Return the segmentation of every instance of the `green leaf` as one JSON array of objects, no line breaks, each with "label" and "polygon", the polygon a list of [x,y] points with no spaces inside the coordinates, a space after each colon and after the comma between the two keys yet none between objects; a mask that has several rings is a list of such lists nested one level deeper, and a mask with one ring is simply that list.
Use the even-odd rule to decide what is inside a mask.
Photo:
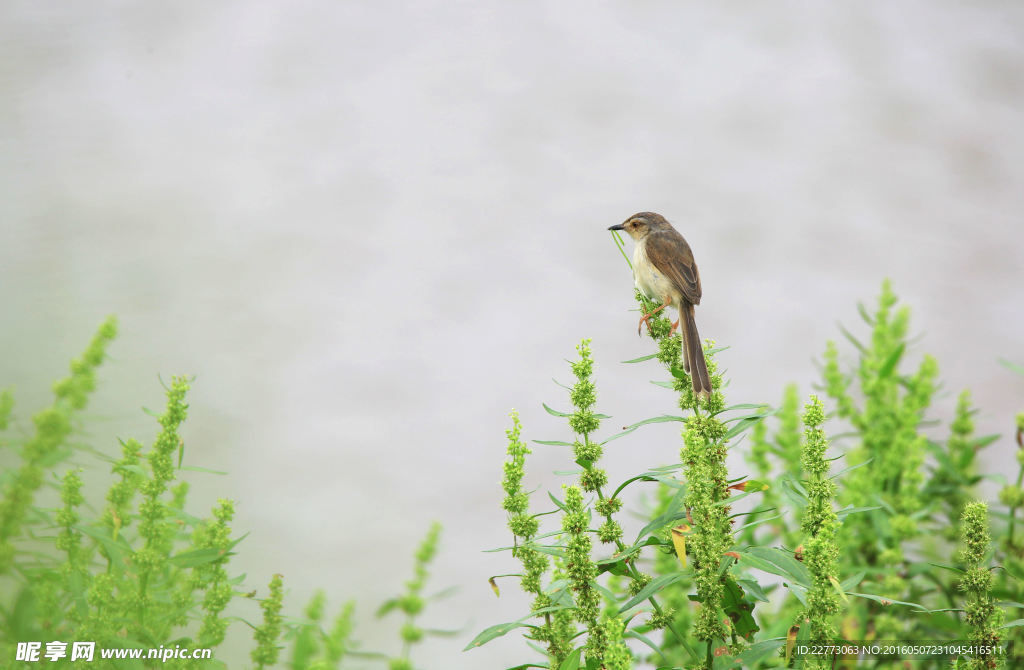
[{"label": "green leaf", "polygon": [[[457,585],[446,588],[427,596],[427,599],[431,601],[437,601],[442,600],[456,593],[461,589]],[[506,575],[497,575],[492,578],[511,576],[521,576],[518,572]]]},{"label": "green leaf", "polygon": [[681,416],[669,415],[660,415],[662,416],[653,417],[640,421],[626,427],[626,430],[635,429],[641,426],[654,423],[673,422],[680,422],[685,421],[685,418]]},{"label": "green leaf", "polygon": [[[755,527],[764,523],[782,518],[782,514],[773,516],[761,518],[743,525],[736,529],[737,533],[746,529],[749,528]],[[750,512],[733,515],[734,516],[746,515],[762,513],[774,510],[776,508],[768,508],[770,509],[758,510],[753,510]]]},{"label": "green leaf", "polygon": [[597,574],[599,575],[608,572],[614,575],[621,576],[629,576],[629,569],[624,560],[614,560],[604,559],[604,561],[594,562],[598,569]]},{"label": "green leaf", "polygon": [[762,403],[745,403],[743,404],[736,404],[725,407],[721,412],[724,412],[742,409],[750,409],[771,410],[771,408],[768,404]]},{"label": "green leaf", "polygon": [[547,446],[551,446],[574,447],[573,443],[568,442],[564,441],[552,440],[532,440],[533,443],[542,445]]},{"label": "green leaf", "polygon": [[724,506],[731,505],[744,498],[751,495],[762,493],[762,489],[757,489],[755,490],[745,491],[714,503],[713,506]]},{"label": "green leaf", "polygon": [[545,588],[544,593],[549,597],[551,604],[557,608],[572,608],[574,605],[571,593],[571,585],[567,579],[561,579],[554,581]]},{"label": "green leaf", "polygon": [[807,607],[807,589],[799,584],[793,583],[783,583],[794,595],[803,607]]},{"label": "green leaf", "polygon": [[747,668],[757,667],[764,660],[770,657],[778,655],[779,649],[783,647],[785,643],[785,638],[782,637],[758,642],[745,649],[737,658],[740,663],[740,667]]},{"label": "green leaf", "polygon": [[859,313],[862,318],[867,324],[872,326],[874,325],[874,321],[873,317],[869,314],[862,302],[857,302],[857,308]]},{"label": "green leaf", "polygon": [[[345,654],[358,658],[387,661],[391,658],[388,655],[380,652],[376,652],[355,650],[348,650]],[[258,628],[253,623],[240,619],[253,628]]]},{"label": "green leaf", "polygon": [[133,552],[132,547],[128,544],[123,535],[119,535],[117,539],[112,538],[107,529],[100,529],[84,524],[75,524],[75,528],[84,534],[99,542],[107,551],[114,560],[114,563],[119,566],[124,565],[120,558]]},{"label": "green leaf", "polygon": [[867,507],[851,507],[853,506],[836,511],[836,514],[839,520],[843,520],[847,516],[851,514],[872,511],[883,508],[879,506]]},{"label": "green leaf", "polygon": [[769,602],[768,594],[764,590],[756,581],[749,579],[736,579],[735,581],[744,589],[756,600],[763,602]]},{"label": "green leaf", "polygon": [[1007,359],[1001,357],[997,359],[999,363],[1011,371],[1017,373],[1015,374],[1024,375],[1024,365],[1022,365],[1012,362]]},{"label": "green leaf", "polygon": [[833,587],[839,597],[840,597],[844,604],[848,604],[849,601],[845,593],[845,591],[842,585],[836,577],[829,575],[828,577],[829,581]]},{"label": "green leaf", "polygon": [[675,521],[686,517],[685,511],[682,511],[686,491],[685,487],[681,487],[676,493],[666,507],[665,512],[654,519],[644,526],[638,534],[637,538],[634,544],[637,544],[652,531],[661,529]]},{"label": "green leaf", "polygon": [[621,551],[616,552],[610,556],[596,560],[594,564],[604,571],[611,570],[611,567],[604,567],[617,565],[632,557],[642,549],[647,546],[669,546],[670,543],[654,535],[650,535],[643,540]]},{"label": "green leaf", "polygon": [[658,354],[654,353],[648,355],[642,356],[631,360],[621,361],[621,363],[626,364],[631,364],[645,361],[657,358]]},{"label": "green leaf", "polygon": [[660,576],[654,579],[650,582],[639,592],[617,611],[621,614],[651,597],[663,589],[677,582],[686,577],[690,573],[679,571],[677,572]]},{"label": "green leaf", "polygon": [[730,574],[726,573],[723,578],[723,592],[722,607],[731,620],[737,632],[745,639],[749,640],[754,633],[760,630],[752,615],[755,603],[752,599],[748,598],[737,582]]},{"label": "green leaf", "polygon": [[555,410],[550,407],[544,403],[542,403],[543,408],[550,414],[557,417],[567,418],[572,416],[572,413],[566,413]]},{"label": "green leaf", "polygon": [[[738,666],[734,664],[739,662],[726,653],[720,656],[714,656],[713,659],[712,670],[736,670]],[[716,652],[718,648],[716,647]]]},{"label": "green leaf", "polygon": [[784,577],[806,588],[811,587],[811,579],[806,567],[787,552],[776,548],[760,547],[750,547],[745,550],[737,553],[741,556],[740,564]]},{"label": "green leaf", "polygon": [[[556,612],[571,609],[575,609],[575,605],[571,604],[563,604],[544,607],[533,611],[527,616],[520,619],[521,622],[529,618],[539,616],[543,614]],[[597,586],[593,582],[592,585]]]},{"label": "green leaf", "polygon": [[15,639],[26,639],[33,635],[39,611],[36,593],[32,588],[25,586],[18,591],[17,597],[10,612],[5,607],[6,631]]},{"label": "green leaf", "polygon": [[991,434],[971,440],[970,447],[975,450],[985,447],[1001,438],[1001,435],[997,434]]},{"label": "green leaf", "polygon": [[765,417],[770,414],[767,413],[759,415],[754,415],[743,417],[728,431],[723,438],[723,441],[727,441],[752,427],[755,424],[763,421]]},{"label": "green leaf", "polygon": [[928,609],[919,604],[909,602],[894,600],[871,594],[848,592],[847,595],[865,598],[879,603],[885,606],[896,604],[912,607],[925,612],[929,612]]},{"label": "green leaf", "polygon": [[1024,626],[1024,618],[1020,619],[1016,619],[1000,626],[999,629],[1011,628],[1016,627]]},{"label": "green leaf", "polygon": [[228,550],[232,549],[247,538],[250,533],[251,532],[247,532],[231,542],[227,547]]},{"label": "green leaf", "polygon": [[663,415],[658,417],[654,417],[640,421],[629,426],[624,427],[623,431],[608,438],[599,444],[603,445],[635,431],[641,426],[653,423],[658,423],[674,421],[684,421],[684,417],[667,415]]},{"label": "green leaf", "polygon": [[538,552],[553,556],[560,558],[565,558],[565,553],[564,548],[550,545],[538,545],[530,543],[532,544],[525,545]]},{"label": "green leaf", "polygon": [[187,471],[199,472],[203,473],[221,475],[227,475],[230,473],[226,471],[215,470],[198,466],[180,466],[178,470]]},{"label": "green leaf", "polygon": [[904,352],[906,347],[905,343],[901,342],[897,347],[887,358],[879,369],[878,374],[879,378],[886,378],[890,376],[898,363]]},{"label": "green leaf", "polygon": [[581,660],[582,648],[576,648],[569,654],[559,666],[559,670],[579,670]]},{"label": "green leaf", "polygon": [[773,410],[767,406],[761,406],[764,411],[744,416],[735,416],[722,420],[723,425],[739,421],[748,420],[762,420],[767,417],[776,414],[776,410]]},{"label": "green leaf", "polygon": [[494,625],[487,628],[479,634],[465,647],[463,651],[467,651],[473,648],[479,647],[494,639],[503,636],[517,628],[524,627],[536,627],[522,622],[529,616],[517,621]]},{"label": "green leaf", "polygon": [[630,478],[625,481],[617,487],[611,497],[614,498],[618,496],[628,485],[637,481],[654,482],[660,479],[649,473],[645,473],[640,475]]},{"label": "green leaf", "polygon": [[488,642],[504,635],[519,627],[536,628],[535,625],[524,623],[527,619],[549,612],[568,609],[568,607],[557,606],[555,607],[546,607],[535,611],[517,621],[494,625],[487,628],[479,634],[465,647],[463,651],[467,651],[473,648],[479,647]]},{"label": "green leaf", "polygon": [[869,464],[874,458],[869,458],[863,462],[856,465],[850,466],[830,476],[830,479],[837,479],[846,474],[852,471],[865,466]]},{"label": "green leaf", "polygon": [[861,571],[842,581],[841,584],[842,591],[846,592],[860,584],[860,583],[866,575],[866,571]]},{"label": "green leaf", "polygon": [[867,351],[863,344],[862,344],[843,326],[839,323],[839,328],[843,335],[857,348],[859,352],[863,354],[867,353]]},{"label": "green leaf", "polygon": [[226,558],[231,555],[229,552],[223,552],[219,549],[215,548],[202,548],[191,551],[185,552],[168,558],[168,562],[176,566],[184,568],[189,568],[215,562],[218,560]]},{"label": "green leaf", "polygon": [[667,661],[659,646],[653,641],[647,637],[633,629],[628,629],[623,633],[623,637],[636,639],[646,645],[661,657],[661,659]]},{"label": "green leaf", "polygon": [[393,598],[386,601],[380,605],[375,614],[375,616],[379,618],[383,616],[397,608],[399,604],[399,599]]}]

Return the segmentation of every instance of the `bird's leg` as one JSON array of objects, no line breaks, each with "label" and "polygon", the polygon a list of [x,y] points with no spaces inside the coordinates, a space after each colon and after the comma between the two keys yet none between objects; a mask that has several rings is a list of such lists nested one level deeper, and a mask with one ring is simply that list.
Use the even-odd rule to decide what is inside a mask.
[{"label": "bird's leg", "polygon": [[671,305],[671,297],[666,297],[665,302],[659,307],[650,312],[643,315],[639,321],[638,326],[638,335],[640,335],[642,326],[646,324],[650,333],[651,327],[649,322],[651,317],[670,305]]},{"label": "bird's leg", "polygon": [[669,337],[672,337],[679,326],[680,321],[678,318],[676,321],[671,324],[670,332],[669,333]]}]

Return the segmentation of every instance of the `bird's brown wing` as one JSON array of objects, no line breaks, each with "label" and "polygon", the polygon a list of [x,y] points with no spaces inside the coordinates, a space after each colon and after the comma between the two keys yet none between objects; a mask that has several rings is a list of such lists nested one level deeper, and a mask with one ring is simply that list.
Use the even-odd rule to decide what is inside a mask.
[{"label": "bird's brown wing", "polygon": [[658,271],[670,279],[689,302],[699,304],[701,296],[701,288],[699,274],[691,249],[683,237],[676,230],[651,232],[646,239],[646,253],[648,258]]}]

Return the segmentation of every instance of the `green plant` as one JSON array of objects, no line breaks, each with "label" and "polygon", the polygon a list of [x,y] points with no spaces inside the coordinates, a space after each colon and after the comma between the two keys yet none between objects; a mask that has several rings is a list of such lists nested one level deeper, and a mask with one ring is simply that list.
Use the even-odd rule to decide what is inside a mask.
[{"label": "green plant", "polygon": [[[526,591],[540,595],[531,614],[518,621],[487,628],[470,645],[470,649],[521,626],[527,628],[527,638],[548,640],[547,657],[553,668],[571,664],[608,668],[630,667],[634,657],[622,640],[638,639],[668,658],[647,635],[664,628],[668,639],[691,660],[713,664],[715,659],[741,652],[753,629],[752,604],[728,570],[736,560],[728,504],[734,490],[744,497],[746,484],[730,482],[725,469],[725,442],[764,416],[764,409],[758,405],[759,415],[737,417],[738,425],[730,429],[722,415],[746,406],[727,408],[720,390],[702,402],[693,392],[689,379],[681,367],[679,337],[668,338],[668,321],[660,317],[652,322],[652,333],[662,342],[656,355],[669,369],[673,381],[664,384],[679,394],[679,407],[690,412],[688,416],[663,416],[641,421],[600,442],[594,436],[605,416],[592,411],[597,392],[591,379],[593,361],[588,340],[577,346],[579,358],[570,365],[577,382],[568,390],[574,412],[561,412],[544,405],[549,414],[567,419],[575,439],[538,441],[542,445],[571,448],[575,461],[577,482],[564,486],[564,499],[550,496],[561,516],[560,531],[538,536],[538,515],[528,516],[528,496],[520,486],[527,449],[520,439],[521,425],[515,416],[505,470],[506,508],[517,543],[510,549],[528,569],[521,582]],[[629,477],[612,490],[606,472],[597,466],[606,445],[648,423],[677,420],[683,424],[682,465],[654,469]],[[662,485],[675,492],[631,544],[624,541],[622,528],[614,516],[621,508],[623,490],[639,481]],[[701,606],[693,639],[677,629],[675,611],[663,608],[656,594],[666,586],[684,580],[694,582]],[[637,567],[647,563],[644,548],[657,548],[674,554],[675,568],[654,579]],[[545,573],[530,568],[531,557],[538,553],[554,555],[557,568],[547,589],[534,577]],[[715,374],[714,349],[707,348],[708,366],[717,389],[723,380]],[[685,488],[671,474],[684,468],[694,485]],[[610,555],[595,555],[593,539],[610,546]],[[566,628],[564,615],[567,610],[583,629]],[[678,569],[689,550],[693,573]],[[684,542],[671,540],[673,531],[687,536]],[[526,623],[531,617],[545,617],[545,624]],[[600,611],[601,593],[608,604],[604,616]],[[579,639],[574,648],[566,649],[565,640]],[[555,536],[554,544],[541,544],[539,540]],[[691,522],[683,531],[677,522],[685,519]]]},{"label": "green plant", "polygon": [[[828,477],[828,464],[825,456],[828,445],[822,425],[825,419],[823,406],[817,397],[811,396],[804,413],[805,436],[802,453],[803,468],[806,475],[807,502],[801,524],[805,539],[795,552],[806,564],[813,584],[806,596],[806,606],[797,620],[807,623],[809,639],[817,641],[832,641],[837,637],[836,616],[840,610],[840,594],[844,592],[839,581],[838,559],[840,551],[837,542],[838,518],[833,508],[838,486]],[[828,667],[823,658],[811,658],[812,664],[822,668]]]},{"label": "green plant", "polygon": [[[517,572],[492,578],[516,577],[531,603],[522,618],[484,629],[466,649],[520,630],[533,656],[513,668],[621,670],[647,663],[663,668],[860,668],[1018,667],[1024,664],[1024,539],[1019,523],[1024,500],[1024,414],[1016,416],[1017,472],[1008,477],[981,473],[977,453],[999,438],[975,435],[970,393],[959,394],[950,427],[938,438],[928,414],[939,390],[937,362],[927,356],[910,366],[909,313],[886,282],[875,310],[859,309],[871,333],[864,339],[843,328],[852,356],[829,342],[823,362],[823,400],[811,395],[800,416],[800,395],[787,386],[777,410],[759,402],[727,405],[717,359],[722,351],[707,341],[705,351],[714,391],[706,400],[695,396],[680,359],[681,343],[662,314],[650,321],[654,349],[626,363],[656,362],[667,411],[605,434],[610,416],[596,412],[595,355],[586,339],[578,345],[567,396],[571,411],[545,410],[565,424],[563,439],[533,441],[540,447],[565,450],[568,476],[539,504],[523,484],[530,453],[518,416],[513,413],[501,486]],[[452,635],[423,622],[431,596],[425,595],[429,566],[437,551],[440,527],[432,524],[415,554],[412,579],[377,614],[401,613],[397,654],[361,650],[353,637],[356,604],[347,602],[326,626],[326,594],[316,593],[300,618],[287,615],[283,580],[275,574],[266,590],[246,591],[230,562],[242,539],[232,527],[236,503],[222,499],[203,517],[189,510],[189,476],[204,469],[189,464],[181,429],[188,412],[189,378],[172,377],[153,443],[124,439],[116,457],[81,440],[84,410],[117,327],[113,319],[106,321],[67,377],[54,385],[54,400],[18,435],[13,392],[0,390],[0,488],[0,615],[0,664],[14,668],[38,667],[36,661],[13,661],[28,641],[95,641],[98,663],[66,657],[65,667],[160,668],[228,667],[224,659],[191,657],[194,649],[218,650],[231,623],[253,617],[252,667],[322,670],[378,663],[395,670],[411,670],[413,651],[426,635]],[[670,462],[620,474],[605,469],[603,456],[626,439],[651,438],[646,426],[666,422],[680,425],[679,439],[656,445]],[[958,641],[973,646],[957,658],[946,652],[908,657],[874,652],[863,663],[843,652],[809,653],[807,644]],[[97,456],[110,467],[108,486],[99,495],[83,482]],[[1001,482],[997,501],[981,502],[974,487],[986,476]],[[726,456],[738,449],[757,478],[727,471]],[[643,487],[650,505],[631,511],[627,494]],[[161,653],[157,658],[131,657],[150,648]],[[641,309],[654,307],[636,295]]]},{"label": "green plant", "polygon": [[401,629],[401,636],[403,643],[401,654],[389,660],[389,669],[394,670],[412,670],[411,649],[417,643],[421,642],[427,631],[415,624],[426,603],[426,599],[421,595],[429,574],[428,567],[436,554],[441,528],[440,524],[436,522],[430,526],[427,534],[415,553],[414,578],[405,583],[406,589],[404,594],[383,604],[377,613],[378,618],[394,610],[401,611],[405,616],[405,621]]},{"label": "green plant", "polygon": [[[229,667],[214,656],[230,624],[257,601],[262,621],[253,626],[255,645],[250,655],[255,668],[276,668],[286,639],[294,639],[291,668],[317,670],[339,668],[346,657],[388,662],[387,654],[358,651],[352,637],[354,603],[346,604],[328,631],[321,628],[325,597],[315,597],[303,619],[294,620],[285,615],[283,577],[274,575],[264,599],[242,589],[243,577],[231,574],[230,561],[241,538],[233,537],[234,501],[221,499],[206,518],[188,512],[188,483],[184,477],[203,468],[186,465],[186,449],[180,431],[188,411],[189,379],[174,376],[166,390],[166,407],[158,418],[159,432],[149,449],[136,439],[123,440],[118,458],[73,438],[81,431],[81,412],[96,384],[96,373],[116,332],[116,322],[111,318],[104,323],[82,357],[72,362],[70,376],[54,384],[54,402],[33,417],[34,432],[24,439],[0,433],[0,444],[13,459],[0,474],[0,577],[5,595],[0,601],[0,667],[32,668],[45,661],[46,642],[67,642],[54,656],[73,668],[196,668]],[[424,635],[450,632],[420,629],[414,624],[427,599],[422,596],[428,565],[436,550],[441,526],[434,524],[416,554],[415,575],[394,605],[407,614],[401,654],[390,661],[391,668],[411,668],[410,649]],[[84,464],[97,457],[108,463],[112,479],[99,505],[91,505],[80,474],[86,466],[67,468],[61,464],[73,457]],[[0,432],[15,424],[12,392],[0,391]],[[74,642],[94,642],[93,657],[73,658]],[[40,660],[16,660],[34,640]]]},{"label": "green plant", "polygon": [[[831,421],[848,425],[846,434],[828,439],[826,406],[813,395],[805,406],[801,436],[798,391],[789,385],[778,410],[759,402],[727,406],[712,343],[705,348],[715,392],[705,401],[694,396],[680,359],[680,344],[663,315],[652,320],[650,332],[657,350],[626,363],[658,359],[670,377],[654,383],[674,392],[682,415],[664,414],[642,420],[600,440],[597,435],[605,415],[592,411],[597,392],[589,378],[595,362],[587,340],[578,347],[579,358],[570,365],[578,381],[569,389],[573,412],[561,412],[544,405],[548,413],[568,420],[574,436],[571,440],[534,440],[539,446],[571,449],[576,481],[563,485],[563,498],[548,493],[555,508],[531,513],[530,496],[521,484],[528,453],[518,417],[514,415],[505,473],[506,509],[516,543],[508,549],[524,566],[520,586],[534,597],[531,611],[520,620],[484,629],[467,649],[522,628],[528,640],[544,640],[541,657],[514,667],[616,668],[647,660],[659,668],[854,667],[857,658],[840,652],[808,653],[808,643],[994,641],[1019,634],[1024,618],[1000,625],[1000,609],[1024,610],[1024,564],[1017,515],[1023,505],[1024,455],[1017,483],[1004,486],[999,498],[1008,509],[999,544],[1005,567],[994,580],[986,567],[987,523],[975,500],[976,452],[998,438],[974,436],[969,393],[961,393],[947,439],[934,440],[924,427],[938,387],[936,361],[927,355],[907,373],[909,313],[885,282],[876,310],[859,309],[872,332],[867,345],[843,328],[856,353],[853,365],[847,364],[835,342],[827,345],[823,369],[824,392],[833,404]],[[609,443],[666,420],[683,425],[678,462],[617,476],[597,466]],[[615,517],[622,509],[623,491],[634,484],[651,486],[655,505],[645,511],[636,536]],[[730,477],[724,462],[732,441],[749,435],[746,457],[758,478]],[[914,667],[948,667],[955,654],[918,655]],[[877,652],[872,667],[902,667],[909,659]],[[961,532],[969,548],[960,564],[949,564]],[[560,516],[562,522],[547,532],[540,524],[546,515]],[[978,667],[992,667],[993,656],[970,660]],[[601,620],[598,606],[601,599],[614,618]],[[638,305],[645,313],[656,307],[637,294]],[[845,458],[845,467],[830,475],[830,463]],[[736,504],[752,494],[760,497],[757,504]],[[603,620],[614,624],[611,637],[603,631]],[[1017,440],[1024,446],[1022,419]],[[957,592],[966,589],[966,606]]]},{"label": "green plant", "polygon": [[[1001,621],[1001,612],[997,608],[991,592],[993,584],[991,572],[986,564],[989,553],[990,540],[987,505],[982,502],[973,502],[966,506],[963,513],[963,558],[966,568],[959,583],[960,589],[966,593],[965,622],[969,628],[971,645],[981,648],[993,648],[999,644],[1000,636],[997,629]],[[1000,657],[993,652],[983,651],[972,655],[968,668],[976,669],[994,669],[1002,665]]]}]

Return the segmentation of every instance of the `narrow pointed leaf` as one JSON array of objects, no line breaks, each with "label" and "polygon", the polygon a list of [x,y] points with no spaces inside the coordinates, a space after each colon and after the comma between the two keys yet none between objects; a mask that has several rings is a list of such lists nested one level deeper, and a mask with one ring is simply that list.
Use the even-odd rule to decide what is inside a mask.
[{"label": "narrow pointed leaf", "polygon": [[896,367],[906,348],[906,343],[900,343],[898,347],[891,353],[879,369],[878,374],[879,378],[886,378],[890,376]]},{"label": "narrow pointed leaf", "polygon": [[626,364],[631,364],[645,361],[657,358],[658,354],[654,353],[648,355],[642,356],[631,360],[621,361],[621,363]]},{"label": "narrow pointed leaf", "polygon": [[1024,365],[1016,363],[1004,358],[997,358],[998,362],[1005,367],[1013,372],[1018,373],[1016,374],[1024,375]]},{"label": "narrow pointed leaf", "polygon": [[488,642],[504,635],[520,627],[524,627],[529,626],[521,621],[517,621],[495,625],[488,627],[474,638],[464,649],[465,652],[473,648],[479,647]]},{"label": "narrow pointed leaf", "polygon": [[656,594],[663,589],[679,581],[687,576],[687,573],[682,571],[660,576],[650,582],[639,592],[618,610],[620,614],[628,610]]},{"label": "narrow pointed leaf", "polygon": [[566,413],[555,410],[550,407],[544,403],[542,403],[543,408],[550,414],[557,417],[567,418],[572,416],[572,413]]},{"label": "narrow pointed leaf", "polygon": [[871,594],[867,594],[852,592],[848,592],[848,595],[864,598],[878,602],[884,606],[896,604],[912,607],[925,612],[929,611],[928,609],[919,604],[909,602],[894,600]]},{"label": "narrow pointed leaf", "polygon": [[866,353],[866,349],[863,344],[860,343],[853,334],[848,331],[845,327],[840,324],[839,328],[843,335],[857,348],[859,352]]}]

